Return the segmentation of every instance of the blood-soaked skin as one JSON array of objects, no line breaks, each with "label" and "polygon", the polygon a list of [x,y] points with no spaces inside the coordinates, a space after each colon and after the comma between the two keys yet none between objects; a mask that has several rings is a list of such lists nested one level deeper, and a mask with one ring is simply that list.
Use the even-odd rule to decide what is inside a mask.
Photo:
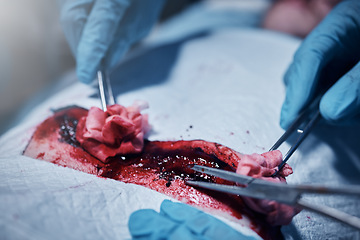
[{"label": "blood-soaked skin", "polygon": [[110,178],[127,183],[132,183],[144,186],[189,204],[194,205],[215,214],[227,215],[240,219],[245,215],[251,219],[251,228],[265,239],[282,239],[279,227],[271,227],[264,220],[264,216],[254,212],[247,207],[239,196],[230,195],[192,187],[185,184],[185,180],[194,180],[230,184],[224,180],[193,171],[189,168],[195,164],[208,166],[235,172],[240,158],[239,153],[222,145],[201,140],[185,141],[145,141],[143,151],[139,154],[113,157],[110,161],[104,163],[83,150],[75,138],[77,122],[82,117],[87,115],[88,110],[78,107],[72,107],[56,111],[53,116],[47,119],[38,126],[23,154],[25,155],[102,177]]}]

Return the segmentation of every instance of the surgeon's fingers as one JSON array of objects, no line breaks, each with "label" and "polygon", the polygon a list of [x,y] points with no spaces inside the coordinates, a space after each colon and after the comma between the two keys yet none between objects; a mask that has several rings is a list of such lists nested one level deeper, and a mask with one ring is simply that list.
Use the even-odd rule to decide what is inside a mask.
[{"label": "surgeon's fingers", "polygon": [[81,37],[82,32],[87,20],[89,14],[95,0],[75,0],[77,1],[69,0],[57,0],[61,7],[62,5],[60,16],[60,21],[64,31],[65,36],[68,42],[74,56],[76,56],[76,52],[79,41]]},{"label": "surgeon's fingers", "polygon": [[96,1],[91,11],[86,24],[82,33],[81,39],[77,51],[77,74],[80,81],[86,83],[91,83],[100,65],[102,59],[105,55],[114,39],[115,32],[129,4],[129,0],[99,0],[101,1]]},{"label": "surgeon's fingers", "polygon": [[[223,222],[208,214],[188,205],[181,203],[175,203],[165,199],[161,205],[161,210],[160,214],[165,216],[172,220],[180,225],[172,234],[172,239],[226,239],[233,240],[245,238],[248,239],[254,239],[248,236],[245,236],[238,232],[234,229]],[[182,238],[175,238],[179,236]]]},{"label": "surgeon's fingers", "polygon": [[154,237],[155,236],[161,236],[165,237],[171,233],[177,225],[169,219],[161,215],[155,211],[150,209],[142,209],[144,210],[139,210],[131,214],[129,221],[129,230],[134,239],[138,238],[151,239],[150,236]]},{"label": "surgeon's fingers", "polygon": [[319,73],[322,68],[321,61],[318,57],[314,56],[307,56],[300,59],[295,59],[287,71],[285,75],[286,89],[286,97],[282,107],[281,112],[280,124],[282,128],[287,129],[290,125],[296,118],[303,107],[307,102],[314,94],[314,88],[317,83]]},{"label": "surgeon's fingers", "polygon": [[340,121],[344,121],[348,120],[351,121],[351,119],[360,113],[360,63],[359,63],[345,75],[328,90],[323,97],[320,103],[320,111],[323,117],[329,121],[336,123]]},{"label": "surgeon's fingers", "polygon": [[160,209],[160,213],[165,216],[177,222],[182,222],[192,218],[193,217],[201,211],[197,209],[188,205],[181,203],[173,202],[169,200],[164,200],[161,205]]},{"label": "surgeon's fingers", "polygon": [[286,92],[286,97],[282,107],[280,125],[286,130],[296,118],[305,105],[312,99],[319,82],[319,78],[324,67],[331,61],[340,56],[347,55],[351,55],[352,49],[357,49],[357,45],[360,40],[360,18],[356,17],[360,8],[360,1],[344,1],[335,7],[331,13],[323,20],[305,40],[294,56],[294,59],[285,76]]},{"label": "surgeon's fingers", "polygon": [[147,35],[158,18],[166,0],[155,0],[149,1],[137,0],[133,0],[130,7],[128,9],[128,13],[121,20],[120,24],[116,32],[114,40],[111,45],[107,57],[106,66],[111,69],[115,66],[133,44],[139,41]]}]

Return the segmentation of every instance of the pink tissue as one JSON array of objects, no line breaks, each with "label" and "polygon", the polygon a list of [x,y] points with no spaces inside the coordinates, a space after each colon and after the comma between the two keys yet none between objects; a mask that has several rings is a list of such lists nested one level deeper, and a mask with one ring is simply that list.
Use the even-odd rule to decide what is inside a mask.
[{"label": "pink tissue", "polygon": [[[276,150],[275,151],[267,152],[260,155],[255,153],[251,155],[242,155],[237,168],[236,173],[262,179],[272,182],[285,183],[285,178],[293,172],[289,165],[285,164],[281,171],[277,175],[277,177],[272,177],[272,174],[276,172],[277,166],[282,162],[282,155],[280,151]],[[246,204],[255,211],[260,213],[265,214],[267,221],[272,225],[286,225],[290,223],[292,219],[299,211],[299,210],[288,205],[279,203],[275,201],[271,200],[264,200],[251,198],[247,197],[243,197]]]},{"label": "pink tissue", "polygon": [[116,104],[115,105],[109,106],[106,112],[96,107],[92,107],[89,111],[87,117],[82,117],[79,121],[76,132],[76,138],[84,149],[103,162],[107,162],[109,158],[119,154],[123,155],[128,154],[132,154],[141,152],[144,144],[144,135],[150,130],[150,126],[148,122],[148,116],[140,113],[142,109],[148,107],[137,104],[127,107]]}]

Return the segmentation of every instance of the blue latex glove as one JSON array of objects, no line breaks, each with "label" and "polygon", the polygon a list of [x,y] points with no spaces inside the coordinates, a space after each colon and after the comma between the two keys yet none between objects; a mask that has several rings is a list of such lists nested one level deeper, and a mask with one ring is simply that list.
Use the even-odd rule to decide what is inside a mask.
[{"label": "blue latex glove", "polygon": [[182,240],[207,240],[214,239],[212,240],[224,239],[229,240],[248,239],[252,240],[256,238],[243,235],[221,221],[203,212],[185,204],[172,202],[168,200],[164,200],[161,205],[160,213],[150,209],[139,210],[135,212],[130,216],[129,223],[129,229],[133,239],[137,239],[166,240],[166,239],[173,240],[177,239]]},{"label": "blue latex glove", "polygon": [[61,22],[68,42],[73,53],[76,58],[77,68],[77,74],[80,81],[86,83],[91,83],[93,80],[102,60],[105,68],[110,70],[120,60],[132,44],[138,41],[148,33],[156,21],[165,1],[166,0],[68,0],[57,0],[61,8]]},{"label": "blue latex glove", "polygon": [[[360,112],[360,66],[359,62],[360,56],[360,0],[348,0],[338,4],[328,15],[311,33],[304,41],[296,53],[293,61],[285,75],[286,93],[286,98],[282,107],[280,124],[285,130],[297,116],[302,109],[314,96],[316,88],[321,88],[320,75],[325,73],[329,77],[339,75],[336,82],[323,96],[320,103],[320,111],[323,117],[327,120],[335,123],[342,122],[353,121]],[[358,62],[351,70],[347,72],[345,61]]]}]

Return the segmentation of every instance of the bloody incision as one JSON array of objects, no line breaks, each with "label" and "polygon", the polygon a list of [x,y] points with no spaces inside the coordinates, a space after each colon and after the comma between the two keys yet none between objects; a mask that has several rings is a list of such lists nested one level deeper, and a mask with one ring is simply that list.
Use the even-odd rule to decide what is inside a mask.
[{"label": "bloody incision", "polygon": [[266,221],[266,215],[254,211],[247,206],[241,197],[196,188],[186,185],[186,180],[194,180],[230,184],[224,180],[193,171],[190,167],[196,164],[235,172],[241,160],[242,154],[220,144],[201,140],[185,141],[144,141],[144,146],[140,153],[121,155],[107,158],[106,162],[101,161],[83,149],[75,137],[78,121],[83,117],[87,116],[88,110],[77,107],[73,107],[55,112],[53,116],[47,119],[38,126],[25,150],[24,155],[50,162],[102,177],[110,178],[127,183],[132,183],[144,186],[191,205],[195,205],[214,214],[226,215],[241,219],[245,215],[251,219],[251,227],[265,239],[282,239],[279,228],[270,226]]}]

